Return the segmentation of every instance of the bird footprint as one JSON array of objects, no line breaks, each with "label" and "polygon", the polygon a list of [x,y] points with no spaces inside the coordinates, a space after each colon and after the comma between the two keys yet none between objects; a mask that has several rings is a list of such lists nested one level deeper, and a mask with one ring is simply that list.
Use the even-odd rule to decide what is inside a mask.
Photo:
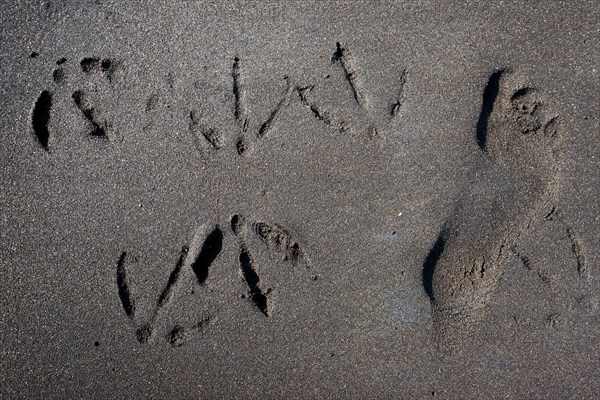
[{"label": "bird footprint", "polygon": [[[272,316],[272,295],[276,289],[265,286],[260,276],[259,268],[249,249],[249,239],[251,235],[262,241],[267,250],[272,250],[280,255],[282,261],[286,261],[294,265],[303,264],[308,267],[309,261],[302,246],[292,238],[288,231],[278,226],[256,221],[250,221],[239,215],[234,215],[231,219],[231,229],[236,239],[239,250],[239,259],[240,274],[248,289],[247,293],[239,297],[249,300],[265,317]],[[203,225],[198,228],[190,245],[182,247],[178,260],[156,302],[153,312],[146,322],[136,327],[136,337],[140,343],[147,343],[154,335],[159,318],[172,300],[185,275],[192,271],[199,286],[203,288],[209,276],[210,268],[222,252],[225,234],[219,225]],[[124,251],[118,260],[116,279],[119,297],[126,316],[135,324],[138,319],[127,266],[130,256]],[[180,346],[197,335],[202,333],[211,321],[211,315],[203,315],[193,326],[174,325],[167,334],[166,339],[172,346]]]}]

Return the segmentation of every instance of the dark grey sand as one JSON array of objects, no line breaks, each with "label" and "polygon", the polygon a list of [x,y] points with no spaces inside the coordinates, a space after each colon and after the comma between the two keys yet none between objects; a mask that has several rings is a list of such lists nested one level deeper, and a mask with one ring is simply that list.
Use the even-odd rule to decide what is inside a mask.
[{"label": "dark grey sand", "polygon": [[1,252],[0,389],[1,398],[527,398],[600,398],[599,186],[599,7],[597,1],[522,2],[409,2],[402,4],[297,2],[282,6],[166,1],[133,6],[111,1],[28,1],[2,5],[0,71]]}]

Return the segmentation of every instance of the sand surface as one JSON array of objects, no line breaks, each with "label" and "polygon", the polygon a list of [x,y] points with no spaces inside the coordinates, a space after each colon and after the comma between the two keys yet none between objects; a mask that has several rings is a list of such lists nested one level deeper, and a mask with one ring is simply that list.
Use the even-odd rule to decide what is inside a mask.
[{"label": "sand surface", "polygon": [[283,6],[167,1],[128,2],[82,0],[7,2],[0,11],[0,213],[0,361],[0,398],[326,398],[339,399],[570,398],[600,398],[600,241],[599,8],[597,1],[497,2],[433,2],[359,3],[289,2]]}]

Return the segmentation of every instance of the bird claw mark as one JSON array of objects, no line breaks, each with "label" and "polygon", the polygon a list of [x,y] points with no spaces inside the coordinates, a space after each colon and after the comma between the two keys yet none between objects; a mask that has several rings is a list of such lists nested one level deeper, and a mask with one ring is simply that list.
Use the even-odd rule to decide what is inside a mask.
[{"label": "bird claw mark", "polygon": [[[221,133],[214,129],[208,127],[204,124],[200,123],[199,119],[195,111],[191,111],[189,116],[190,120],[189,127],[192,132],[194,132],[196,138],[201,135],[210,145],[213,149],[218,150],[223,146],[223,138]],[[201,147],[196,140],[196,147],[199,148]]]},{"label": "bird claw mark", "polygon": [[577,265],[577,269],[579,276],[583,278],[587,278],[589,274],[588,269],[586,264],[584,247],[582,242],[578,235],[572,227],[567,227],[567,234],[571,242],[571,250],[576,259]]},{"label": "bird claw mark", "polygon": [[180,277],[182,268],[187,257],[190,249],[186,246],[182,246],[178,260],[175,267],[171,273],[167,282],[164,288],[160,294],[158,299],[157,304],[155,315],[153,319],[156,317],[160,309],[163,307],[172,299],[175,285],[179,282]]},{"label": "bird claw mark", "polygon": [[[369,110],[367,93],[363,88],[355,65],[356,63],[347,47],[338,42],[336,42],[336,49],[331,57],[331,61],[332,65],[339,65],[343,72],[344,78],[351,90],[353,99],[356,104],[361,111],[363,120],[359,125],[363,126],[367,126],[366,131],[369,137],[372,138],[379,136],[379,129],[370,114]],[[309,100],[308,94],[313,90],[314,85],[296,86],[296,88],[302,104],[308,108],[316,119],[324,124],[333,128],[342,133],[350,130],[349,124],[343,120],[336,120],[316,102],[313,100]],[[405,88],[408,78],[408,73],[405,68],[400,75],[398,92],[389,105],[387,112],[389,116],[385,122],[389,122],[395,119],[399,115],[407,97]]]},{"label": "bird claw mark", "polygon": [[199,254],[195,261],[190,265],[196,277],[199,285],[203,286],[208,276],[210,267],[214,262],[222,250],[223,234],[219,226],[216,226],[208,235],[205,239]]},{"label": "bird claw mark", "polygon": [[399,114],[404,103],[406,99],[405,87],[407,79],[408,73],[406,69],[404,69],[401,74],[399,85],[400,87],[397,94],[390,107],[390,117],[395,118]]},{"label": "bird claw mark", "polygon": [[[350,125],[346,120],[337,118],[333,116],[309,96],[315,85],[295,85],[290,78],[285,76],[286,87],[281,98],[264,122],[261,123],[256,132],[256,139],[260,140],[273,130],[275,124],[281,119],[281,115],[291,102],[293,91],[298,94],[301,104],[307,108],[315,119],[340,133],[344,133],[350,131]],[[239,156],[246,153],[249,147],[248,139],[244,136],[249,129],[249,120],[247,108],[245,103],[246,89],[244,84],[243,61],[239,56],[234,56],[231,69],[232,89],[234,101],[233,108],[233,116],[238,126],[239,131],[235,140],[235,148]],[[332,64],[340,64],[345,79],[350,87],[354,99],[359,108],[366,112],[366,95],[360,84],[354,60],[349,50],[339,42],[336,42],[336,49],[331,57]],[[403,70],[400,79],[398,92],[389,106],[390,119],[394,119],[399,115],[407,96],[405,88],[408,77],[407,70]],[[200,131],[213,148],[219,148],[224,146],[225,138],[216,130],[205,126]],[[366,114],[368,136],[372,138],[379,136],[379,129],[370,117]],[[191,121],[190,128],[198,125],[192,112],[190,116]]]},{"label": "bird claw mark", "polygon": [[260,311],[267,317],[271,316],[272,312],[272,297],[273,288],[263,286],[259,275],[257,271],[257,266],[255,261],[252,257],[248,248],[248,235],[252,233],[259,237],[266,245],[270,249],[274,249],[283,254],[282,261],[291,261],[293,266],[300,262],[304,262],[308,266],[308,260],[303,249],[290,235],[286,230],[278,226],[272,226],[262,222],[247,221],[245,217],[235,214],[231,219],[231,228],[233,232],[238,238],[239,248],[240,248],[239,259],[242,276],[249,289],[249,298]]},{"label": "bird claw mark", "polygon": [[53,95],[50,91],[44,90],[39,95],[34,105],[31,116],[31,124],[33,129],[33,133],[44,150],[49,151],[49,139],[50,135],[48,126],[50,119],[50,115],[52,108]]},{"label": "bird claw mark", "polygon": [[152,326],[149,324],[145,324],[140,328],[136,330],[136,337],[139,343],[141,344],[145,344],[149,341],[152,334]]},{"label": "bird claw mark", "polygon": [[313,101],[309,100],[308,94],[313,90],[314,86],[313,84],[312,86],[296,87],[297,92],[303,105],[309,108],[314,118],[328,126],[335,129],[340,133],[343,133],[349,130],[348,124],[342,120],[335,120],[328,112],[324,111]]},{"label": "bird claw mark", "polygon": [[291,99],[291,95],[294,89],[294,87],[289,78],[290,77],[285,77],[286,83],[286,88],[283,96],[279,103],[278,103],[265,122],[261,126],[258,133],[258,137],[261,138],[265,136],[272,128],[273,126],[278,120],[281,114],[282,110],[286,108],[289,104]]},{"label": "bird claw mark", "polygon": [[348,49],[338,42],[336,44],[336,49],[331,58],[332,63],[339,63],[343,69],[345,77],[352,91],[354,99],[359,107],[363,107],[365,102],[365,98],[361,90],[357,81],[357,73],[354,65],[354,61]]},{"label": "bird claw mark", "polygon": [[240,70],[240,65],[241,61],[239,57],[235,56],[232,68],[233,89],[234,99],[235,99],[234,106],[234,116],[236,120],[241,127],[243,132],[247,131],[248,119],[246,115],[245,96],[244,87],[242,83],[242,76]]},{"label": "bird claw mark", "polygon": [[[99,138],[108,138],[109,131],[112,127],[108,120],[100,116],[96,108],[81,89],[73,92],[71,97],[79,110],[80,110],[86,119],[90,129],[89,136]],[[113,77],[116,67],[116,62],[108,58],[101,59],[96,57],[90,57],[81,59],[80,64],[81,70],[87,75],[97,72],[102,73],[107,80],[112,83]]]},{"label": "bird claw mark", "polygon": [[91,129],[90,130],[89,135],[93,137],[106,138],[107,136],[107,131],[110,126],[107,121],[100,118],[96,110],[83,93],[83,91],[77,90],[72,94],[72,98],[76,105],[86,118]]},{"label": "bird claw mark", "polygon": [[169,344],[174,347],[179,347],[183,345],[197,335],[202,333],[210,322],[210,316],[206,316],[201,319],[198,323],[192,326],[187,327],[179,325],[174,326],[170,332],[167,335],[166,339]]},{"label": "bird claw mark", "polygon": [[571,245],[571,251],[576,261],[577,272],[580,278],[589,279],[589,270],[586,261],[586,253],[584,244],[580,237],[576,232],[573,227],[566,223],[565,219],[560,211],[554,206],[545,217],[546,220],[551,221],[557,220],[564,228]]},{"label": "bird claw mark", "polygon": [[129,281],[125,267],[125,260],[127,256],[127,252],[123,252],[117,264],[117,284],[119,297],[121,301],[124,310],[126,314],[130,319],[134,319],[135,315],[135,304],[132,295],[130,291],[130,285]]},{"label": "bird claw mark", "polygon": [[249,298],[262,313],[268,318],[271,314],[271,308],[272,302],[270,294],[271,294],[272,288],[263,289],[259,276],[254,266],[255,264],[246,246],[245,242],[241,239],[239,260],[243,277],[249,288]]},{"label": "bird claw mark", "polygon": [[[273,307],[273,288],[264,286],[259,275],[257,265],[248,248],[248,235],[254,235],[264,242],[268,249],[272,249],[282,254],[282,261],[289,261],[294,265],[305,262],[308,268],[308,259],[304,250],[291,236],[288,231],[276,225],[271,225],[261,222],[248,221],[240,215],[235,215],[230,220],[231,228],[238,241],[240,270],[244,281],[248,287],[248,298],[266,318],[271,316]],[[196,232],[189,246],[183,246],[176,264],[158,298],[150,318],[136,330],[136,337],[139,343],[148,343],[154,335],[156,323],[162,312],[172,300],[182,279],[188,269],[192,271],[199,286],[204,287],[211,267],[223,250],[224,235],[219,225],[214,225],[209,229],[203,224]],[[117,263],[116,279],[119,298],[126,316],[134,323],[137,317],[135,304],[131,289],[131,284],[126,265],[129,255],[123,251]],[[195,325],[186,327],[179,325],[173,326],[165,338],[172,346],[180,346],[198,333],[202,333],[210,321],[211,316],[205,316]]]},{"label": "bird claw mark", "polygon": [[521,262],[524,267],[535,274],[541,279],[543,283],[549,286],[553,286],[552,280],[550,276],[544,271],[526,255],[521,252],[517,245],[513,245],[511,249],[514,254]]},{"label": "bird claw mark", "polygon": [[[350,127],[347,121],[333,117],[330,112],[326,111],[316,102],[307,96],[314,86],[296,86],[288,76],[285,76],[286,86],[282,96],[264,121],[256,128],[255,139],[260,140],[271,132],[292,100],[292,93],[297,91],[301,102],[317,120],[341,133],[349,131]],[[240,131],[235,140],[235,149],[239,155],[245,154],[250,147],[250,138],[244,137],[250,126],[246,102],[246,87],[244,83],[243,62],[239,56],[234,56],[231,68],[232,90],[234,99],[233,114]],[[77,107],[82,113],[89,127],[89,133],[91,137],[107,139],[112,128],[110,120],[100,114],[86,92],[80,89],[74,91],[71,97]],[[340,65],[357,105],[365,111],[367,96],[360,85],[354,60],[348,48],[337,42],[336,49],[331,57],[332,64]],[[110,58],[86,57],[79,61],[80,70],[87,76],[100,74],[111,83],[120,63]],[[212,149],[219,149],[224,147],[226,141],[224,136],[219,130],[200,123],[194,111],[190,111],[189,129],[194,132],[194,142],[196,146],[202,148],[198,142],[198,136],[207,141]],[[405,69],[400,76],[400,89],[389,107],[390,120],[395,118],[400,112],[406,98],[405,89],[407,74]],[[36,135],[43,148],[49,150],[46,140],[50,135],[43,121],[43,113],[39,113],[31,118],[41,122],[34,129]],[[57,85],[65,79],[64,64],[66,59],[62,58],[56,61],[57,65],[53,72],[53,80]],[[367,132],[370,137],[378,137],[379,129],[367,115],[368,125]],[[153,94],[145,104],[145,111],[149,112],[156,108],[157,97]],[[167,78],[170,88],[174,85],[174,77],[169,73]],[[43,106],[37,109],[43,112]]]},{"label": "bird claw mark", "polygon": [[[233,114],[238,126],[238,131],[235,146],[238,155],[244,155],[248,149],[248,141],[245,136],[249,128],[249,119],[246,105],[245,104],[245,87],[243,83],[242,62],[240,58],[235,56],[232,67],[232,90],[234,99]],[[284,79],[286,83],[286,87],[280,100],[275,106],[265,121],[261,123],[256,132],[256,139],[261,139],[271,132],[276,124],[280,119],[283,112],[289,105],[294,87],[287,75]],[[195,111],[190,111],[190,130],[196,131],[199,127],[200,132],[213,148],[218,149],[224,146],[225,142],[224,136],[217,130],[199,123]]]},{"label": "bird claw mark", "polygon": [[[49,151],[49,142],[50,138],[49,123],[54,98],[54,94],[48,90],[43,90],[35,101],[31,115],[31,122],[34,134],[40,144],[44,150]],[[108,138],[108,133],[112,126],[107,119],[101,117],[95,107],[82,90],[75,90],[71,95],[71,99],[84,116],[89,127],[89,136],[97,138]],[[116,63],[112,60],[107,58],[103,59],[93,57],[82,59],[80,63],[81,68],[84,73],[89,74],[95,71],[101,72],[110,83],[112,79]],[[56,61],[56,67],[52,73],[52,80],[57,85],[62,83],[66,77],[64,67],[67,59],[63,57]]]},{"label": "bird claw mark", "polygon": [[[222,233],[218,225],[212,228],[210,232],[206,230],[206,226],[201,226],[196,232],[189,247],[183,246],[175,267],[171,273],[165,286],[159,295],[153,312],[148,322],[136,330],[136,337],[140,344],[146,343],[152,338],[156,322],[162,310],[170,303],[181,280],[181,276],[188,268],[192,270],[196,276],[198,282],[201,287],[208,276],[209,268],[221,252],[222,246]],[[123,252],[117,264],[117,285],[119,297],[125,313],[131,321],[135,321],[135,307],[125,266],[127,253]],[[201,329],[208,320],[202,320],[197,327],[174,329],[168,337],[170,343],[176,345],[182,341],[182,336],[189,337],[192,333],[201,331]]]}]

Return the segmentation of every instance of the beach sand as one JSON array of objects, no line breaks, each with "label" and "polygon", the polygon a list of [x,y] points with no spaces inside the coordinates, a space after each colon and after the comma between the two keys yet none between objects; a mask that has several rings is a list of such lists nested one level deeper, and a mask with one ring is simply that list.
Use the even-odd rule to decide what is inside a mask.
[{"label": "beach sand", "polygon": [[599,7],[595,1],[539,2],[293,2],[277,5],[167,1],[127,2],[86,0],[81,2],[35,1],[7,3],[1,10],[0,211],[0,305],[0,398],[320,398],[343,399],[567,398],[590,399],[600,397],[599,183]]}]

